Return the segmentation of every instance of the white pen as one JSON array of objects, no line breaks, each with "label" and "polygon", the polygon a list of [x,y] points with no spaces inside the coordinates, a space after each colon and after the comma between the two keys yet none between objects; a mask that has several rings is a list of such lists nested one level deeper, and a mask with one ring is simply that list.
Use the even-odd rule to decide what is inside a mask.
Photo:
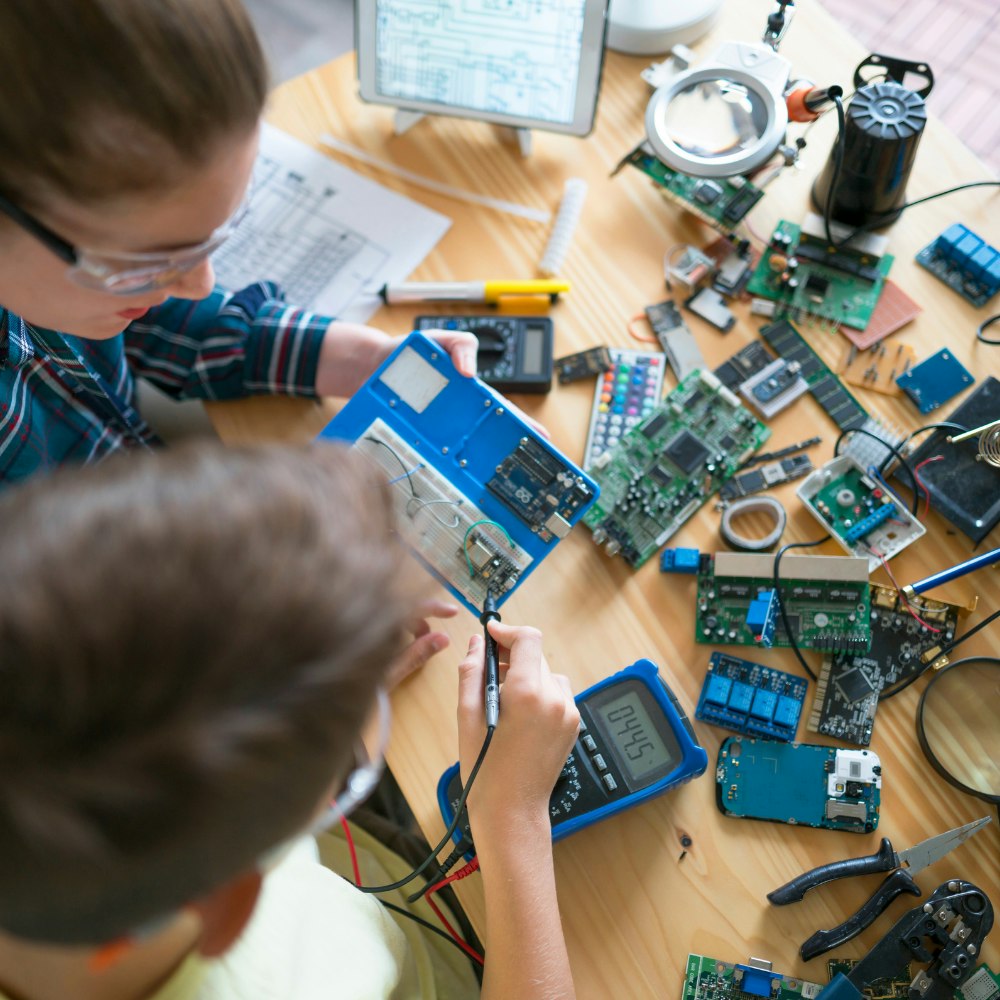
[{"label": "white pen", "polygon": [[482,281],[474,282],[414,282],[383,286],[379,293],[387,304],[414,302],[439,301],[472,302],[494,303],[504,296],[546,295],[555,303],[559,294],[569,290],[571,285],[567,281],[545,279]]}]

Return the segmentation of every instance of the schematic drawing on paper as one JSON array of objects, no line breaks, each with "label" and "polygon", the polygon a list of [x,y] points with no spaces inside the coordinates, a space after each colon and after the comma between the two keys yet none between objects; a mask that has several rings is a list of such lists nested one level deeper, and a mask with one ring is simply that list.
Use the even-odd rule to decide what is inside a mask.
[{"label": "schematic drawing on paper", "polygon": [[585,0],[553,4],[532,0],[380,0],[378,7],[376,88],[381,95],[563,123],[573,120],[585,5]]}]

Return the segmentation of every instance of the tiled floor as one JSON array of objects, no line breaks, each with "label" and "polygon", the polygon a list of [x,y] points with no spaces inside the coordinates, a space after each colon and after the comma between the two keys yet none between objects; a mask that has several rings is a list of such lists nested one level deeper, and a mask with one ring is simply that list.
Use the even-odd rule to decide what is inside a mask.
[{"label": "tiled floor", "polygon": [[[1000,5],[994,0],[859,0],[819,0],[871,51],[929,62],[937,80],[928,104],[996,174],[1000,174],[1000,102],[997,98],[997,75],[994,66],[1000,46]],[[246,0],[270,55],[276,80],[286,80],[352,48],[354,0]]]}]

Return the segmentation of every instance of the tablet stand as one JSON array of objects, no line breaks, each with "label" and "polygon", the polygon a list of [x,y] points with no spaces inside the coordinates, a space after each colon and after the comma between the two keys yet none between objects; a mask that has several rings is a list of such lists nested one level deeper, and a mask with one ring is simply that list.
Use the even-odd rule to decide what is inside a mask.
[{"label": "tablet stand", "polygon": [[[411,128],[425,117],[425,113],[413,111],[397,107],[394,116],[393,130],[396,135],[403,135]],[[532,154],[532,134],[530,129],[519,127],[513,127],[503,126],[504,131],[509,134],[513,134],[516,139],[521,156],[526,158]]]}]

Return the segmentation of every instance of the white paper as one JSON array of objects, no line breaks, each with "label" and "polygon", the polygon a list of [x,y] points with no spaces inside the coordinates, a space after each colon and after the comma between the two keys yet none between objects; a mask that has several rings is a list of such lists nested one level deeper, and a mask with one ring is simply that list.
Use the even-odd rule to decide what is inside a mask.
[{"label": "white paper", "polygon": [[260,152],[254,172],[254,189],[248,213],[229,240],[212,257],[218,280],[226,288],[237,289],[259,280],[274,280],[283,288],[289,303],[345,320],[364,322],[383,304],[377,293],[384,284],[402,282],[418,266],[450,227],[450,219],[351,171],[278,129],[263,126]]}]

